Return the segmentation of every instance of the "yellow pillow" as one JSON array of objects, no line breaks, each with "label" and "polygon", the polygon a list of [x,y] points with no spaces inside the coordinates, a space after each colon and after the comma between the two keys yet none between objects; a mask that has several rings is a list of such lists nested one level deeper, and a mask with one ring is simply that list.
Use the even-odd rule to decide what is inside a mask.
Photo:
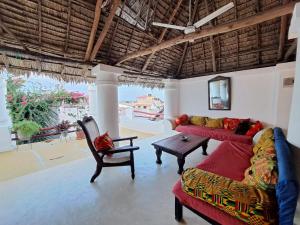
[{"label": "yellow pillow", "polygon": [[260,142],[255,145],[253,149],[254,154],[257,154],[258,152],[268,148],[274,148],[275,146],[274,141],[271,139],[267,139],[263,142]]},{"label": "yellow pillow", "polygon": [[223,118],[214,119],[210,118],[207,118],[206,120],[206,124],[205,126],[209,128],[223,128]]},{"label": "yellow pillow", "polygon": [[265,131],[261,136],[259,140],[259,141],[263,141],[267,139],[274,139],[274,132],[272,128],[269,128],[265,130]]},{"label": "yellow pillow", "polygon": [[205,126],[206,122],[206,117],[196,116],[191,116],[190,121],[191,124],[199,126]]},{"label": "yellow pillow", "polygon": [[257,143],[253,148],[254,155],[255,153],[256,155],[259,151],[264,150],[270,148],[274,148],[274,139],[273,130],[274,129],[270,128],[263,133]]}]

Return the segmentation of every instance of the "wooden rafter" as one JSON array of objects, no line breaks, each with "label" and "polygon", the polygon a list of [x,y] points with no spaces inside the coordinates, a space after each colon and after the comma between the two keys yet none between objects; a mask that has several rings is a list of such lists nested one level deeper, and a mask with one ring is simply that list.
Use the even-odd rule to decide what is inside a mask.
[{"label": "wooden rafter", "polygon": [[2,19],[0,15],[0,27],[14,39],[21,45],[24,50],[29,51],[29,49],[27,47],[15,34],[4,24]]},{"label": "wooden rafter", "polygon": [[139,57],[150,54],[157,51],[190,41],[218,34],[225,33],[247,27],[255,25],[284,15],[291,14],[295,5],[297,1],[295,1],[287,4],[278,6],[266,11],[261,12],[253,16],[248,17],[243,19],[226,24],[219,25],[212,28],[209,28],[185,35],[180,35],[167,41],[162,42],[159,44],[150,47],[143,50],[134,52],[124,56],[120,58],[119,62],[116,64],[119,64],[131,59]]},{"label": "wooden rafter", "polygon": [[[212,57],[212,62],[213,72],[216,72],[217,71],[216,64],[216,59],[215,55],[214,42],[213,36],[209,36],[210,40],[210,45]],[[207,0],[203,1],[205,2],[206,14],[209,15],[210,13],[209,11],[208,4]],[[212,28],[214,26],[211,20],[209,23]]]},{"label": "wooden rafter", "polygon": [[[181,57],[179,65],[177,70],[176,75],[177,77],[180,74],[182,67],[186,54],[188,47],[188,43],[190,42],[186,42],[184,46],[183,52]],[[199,4],[199,0],[196,0],[195,3],[195,5],[198,7],[194,7],[194,9],[192,13],[192,19],[191,17],[192,22],[194,22],[198,8]]]},{"label": "wooden rafter", "polygon": [[182,67],[186,54],[188,46],[189,41],[188,43],[187,41],[187,43],[185,43],[183,52],[182,53],[182,54],[179,65],[177,70],[176,75],[177,76],[180,74]]},{"label": "wooden rafter", "polygon": [[107,34],[112,22],[118,8],[121,2],[121,0],[113,0],[112,5],[109,16],[106,19],[104,27],[93,49],[90,57],[90,61],[93,61],[96,57],[97,53],[99,50]]},{"label": "wooden rafter", "polygon": [[[280,30],[279,44],[278,51],[277,60],[280,61],[282,59],[283,55],[284,47],[286,39],[287,29],[287,24],[288,20],[287,15],[285,15],[281,17]],[[283,0],[282,4],[285,4],[289,2],[289,0]]]},{"label": "wooden rafter", "polygon": [[112,36],[110,44],[108,51],[108,55],[109,59],[111,55],[111,50],[114,42],[114,38],[115,36],[120,22],[120,18],[122,17],[123,12],[126,5],[127,0],[124,0],[120,13],[120,15],[117,19],[117,20]]},{"label": "wooden rafter", "polygon": [[[183,0],[178,0],[176,5],[167,23],[170,24],[174,18],[178,11],[181,5]],[[142,69],[142,71],[145,71],[150,62],[154,55],[154,53],[151,53],[146,60],[146,61]],[[167,28],[164,28],[160,35],[158,39],[158,43],[162,43],[161,42],[165,36],[166,32],[167,32]]]},{"label": "wooden rafter", "polygon": [[38,25],[39,29],[38,27],[39,31],[39,45],[41,49],[42,37],[42,5],[41,0],[38,0]]},{"label": "wooden rafter", "polygon": [[297,46],[297,39],[295,39],[292,44],[287,51],[284,57],[284,60],[287,61],[292,53],[296,50]]},{"label": "wooden rafter", "polygon": [[67,27],[66,36],[65,43],[64,52],[66,53],[68,48],[69,42],[70,25],[71,9],[72,0],[68,0],[68,8],[67,23]]},{"label": "wooden rafter", "polygon": [[89,38],[89,40],[85,55],[85,61],[89,60],[91,52],[92,52],[93,45],[95,40],[95,38],[99,23],[101,14],[101,8],[103,0],[97,0],[95,8],[94,20],[93,21],[91,32]]}]

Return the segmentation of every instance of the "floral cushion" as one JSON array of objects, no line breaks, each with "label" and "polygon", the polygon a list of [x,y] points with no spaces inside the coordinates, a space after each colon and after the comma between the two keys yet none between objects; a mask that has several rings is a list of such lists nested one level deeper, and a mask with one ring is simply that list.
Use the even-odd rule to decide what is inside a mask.
[{"label": "floral cushion", "polygon": [[223,128],[223,118],[214,119],[212,118],[207,118],[206,120],[206,124],[205,126],[209,128]]},{"label": "floral cushion", "polygon": [[276,161],[268,159],[269,158],[263,158],[256,160],[254,164],[248,168],[245,172],[245,177],[243,181],[242,182],[248,185],[252,185],[256,187],[264,190],[275,189],[275,185],[277,184],[278,180],[277,165]]},{"label": "floral cushion", "polygon": [[255,154],[253,156],[250,160],[252,165],[255,164],[256,161],[261,159],[264,158],[265,158],[276,161],[276,151],[274,147],[268,147],[270,148],[261,149],[263,150],[259,151]]},{"label": "floral cushion", "polygon": [[184,171],[182,178],[182,187],[184,192],[191,196],[204,201],[212,205],[246,223],[255,225],[272,224],[276,224],[276,201],[275,192],[267,192],[261,189],[258,189],[254,186],[245,185],[241,182],[237,181],[215,174],[196,168],[192,168]]},{"label": "floral cushion", "polygon": [[201,126],[205,126],[207,117],[197,116],[191,116],[190,119],[190,123],[194,125]]},{"label": "floral cushion", "polygon": [[224,118],[223,122],[224,124],[224,129],[229,130],[233,130],[235,131],[238,127],[239,123],[240,125],[241,120],[236,118]]},{"label": "floral cushion", "polygon": [[97,137],[96,139],[95,137],[94,143],[95,149],[96,147],[97,152],[102,151],[104,151],[109,150],[114,148],[114,145],[112,140],[108,134],[107,131],[106,133],[102,135]]}]

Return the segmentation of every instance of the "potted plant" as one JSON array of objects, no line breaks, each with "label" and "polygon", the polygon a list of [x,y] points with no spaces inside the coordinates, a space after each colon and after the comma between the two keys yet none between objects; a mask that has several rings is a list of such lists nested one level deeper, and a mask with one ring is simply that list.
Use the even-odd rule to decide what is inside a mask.
[{"label": "potted plant", "polygon": [[81,140],[85,139],[85,135],[83,131],[77,123],[75,123],[76,127],[76,140]]},{"label": "potted plant", "polygon": [[26,141],[30,140],[32,136],[39,133],[41,126],[35,122],[30,120],[22,120],[24,121],[17,122],[13,127],[14,129],[17,133],[19,139],[25,141]]},{"label": "potted plant", "polygon": [[68,133],[68,130],[71,126],[69,121],[68,120],[64,120],[59,124],[57,126],[57,131],[60,132],[61,132],[62,137],[66,138]]}]

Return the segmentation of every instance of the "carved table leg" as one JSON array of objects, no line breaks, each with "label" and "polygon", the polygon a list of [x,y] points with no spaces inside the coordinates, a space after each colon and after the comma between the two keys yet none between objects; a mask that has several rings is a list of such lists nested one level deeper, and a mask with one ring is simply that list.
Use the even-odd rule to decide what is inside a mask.
[{"label": "carved table leg", "polygon": [[202,155],[209,155],[207,153],[208,141],[204,143],[203,142],[202,148],[203,150]]},{"label": "carved table leg", "polygon": [[162,152],[163,151],[159,148],[156,148],[156,154],[157,158],[156,163],[158,164],[162,164],[161,158]]},{"label": "carved table leg", "polygon": [[181,175],[184,169],[185,159],[186,158],[179,158],[178,156],[177,160],[179,168],[178,170],[178,174],[180,174]]}]

